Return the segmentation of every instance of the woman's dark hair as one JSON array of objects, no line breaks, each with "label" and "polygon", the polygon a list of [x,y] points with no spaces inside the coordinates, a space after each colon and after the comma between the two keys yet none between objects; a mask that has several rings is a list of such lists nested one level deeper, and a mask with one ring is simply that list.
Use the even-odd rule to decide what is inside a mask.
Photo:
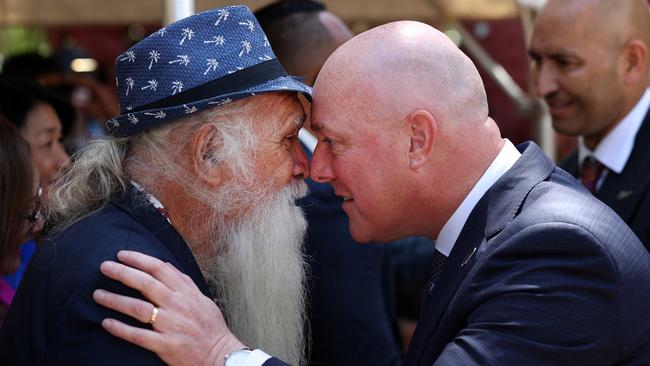
[{"label": "woman's dark hair", "polygon": [[62,124],[62,134],[65,136],[69,131],[76,117],[76,113],[72,105],[59,97],[52,91],[40,85],[33,81],[3,76],[0,76],[0,110],[0,115],[3,115],[11,123],[20,129],[24,127],[28,114],[40,103],[51,105],[54,109]]},{"label": "woman's dark hair", "polygon": [[31,154],[29,145],[22,137],[18,129],[0,115],[0,263],[11,253],[15,253],[23,238],[23,232],[26,227],[24,216],[29,209],[33,196],[32,190],[34,176],[31,163]]}]

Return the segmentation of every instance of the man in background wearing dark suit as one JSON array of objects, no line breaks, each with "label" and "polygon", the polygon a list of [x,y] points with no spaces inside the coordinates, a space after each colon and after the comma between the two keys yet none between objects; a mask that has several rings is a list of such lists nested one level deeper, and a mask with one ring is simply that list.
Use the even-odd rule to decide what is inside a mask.
[{"label": "man in background wearing dark suit", "polygon": [[[584,365],[597,366],[650,364],[650,319],[646,316],[650,297],[650,254],[617,214],[591,195],[578,181],[554,165],[533,142],[516,146],[501,137],[497,125],[488,115],[487,99],[480,75],[470,60],[442,33],[423,23],[407,21],[387,24],[362,33],[338,48],[324,65],[314,86],[311,125],[319,140],[310,169],[312,180],[331,183],[337,195],[344,198],[343,209],[349,217],[351,236],[359,242],[378,241],[386,242],[415,234],[437,239],[430,294],[406,356],[405,365]],[[182,280],[172,268],[159,260],[131,252],[123,262],[129,266],[113,262],[101,268],[104,274],[140,289],[148,301],[124,299],[104,292],[96,301],[141,320],[147,318],[154,303],[164,312],[153,332],[108,319],[103,324],[110,333],[160,353],[173,365],[209,364],[220,365],[286,365],[275,358],[259,358],[228,345],[236,344],[214,305],[184,299],[196,297],[198,290],[181,285]],[[181,350],[191,348],[197,353],[192,360]],[[232,352],[242,358],[223,357]]]},{"label": "man in background wearing dark suit", "polygon": [[579,147],[559,165],[579,179],[598,198],[619,214],[646,246],[650,248],[650,136],[650,93],[648,89],[648,56],[650,41],[650,18],[647,0],[623,0],[617,1],[595,0],[550,0],[537,16],[529,54],[533,62],[533,77],[539,96],[544,98],[548,105],[556,132],[579,137]]},{"label": "man in background wearing dark suit", "polygon": [[[391,267],[387,247],[377,243],[358,244],[350,236],[347,217],[341,208],[342,200],[335,196],[331,185],[306,179],[311,193],[300,201],[308,221],[307,236],[305,240],[305,252],[309,266],[308,275],[309,323],[311,339],[311,347],[308,357],[311,365],[332,366],[394,365],[401,363],[402,356],[395,330],[394,296]],[[307,85],[312,85],[325,61],[334,50],[353,36],[351,32],[339,18],[327,11],[324,5],[315,1],[295,0],[277,1],[256,11],[255,14],[280,62],[290,74],[302,77]],[[310,159],[317,141],[313,134],[303,128],[299,136],[306,154]],[[305,109],[309,115],[309,104],[304,104]]]}]

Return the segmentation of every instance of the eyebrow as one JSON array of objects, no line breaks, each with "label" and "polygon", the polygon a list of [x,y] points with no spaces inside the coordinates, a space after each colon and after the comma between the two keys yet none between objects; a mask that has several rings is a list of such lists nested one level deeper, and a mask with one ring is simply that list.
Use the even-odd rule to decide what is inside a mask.
[{"label": "eyebrow", "polygon": [[49,127],[49,128],[42,130],[38,132],[37,133],[38,136],[45,134],[50,134],[50,135],[55,133],[56,131],[56,127]]},{"label": "eyebrow", "polygon": [[306,114],[304,112],[299,116],[293,116],[296,117],[291,119],[291,123],[287,123],[280,129],[280,133],[286,133],[287,131],[292,132],[296,131],[302,128],[304,124],[306,118]]},{"label": "eyebrow", "polygon": [[545,57],[549,58],[568,57],[579,58],[579,55],[569,50],[562,48],[543,53],[531,48],[529,48],[527,53],[529,57],[534,58],[538,58]]},{"label": "eyebrow", "polygon": [[323,130],[324,128],[321,124],[312,122],[310,125],[311,129],[315,132],[319,132]]},{"label": "eyebrow", "polygon": [[533,58],[539,58],[540,56],[540,54],[536,51],[532,49],[528,49],[527,53],[528,57]]}]

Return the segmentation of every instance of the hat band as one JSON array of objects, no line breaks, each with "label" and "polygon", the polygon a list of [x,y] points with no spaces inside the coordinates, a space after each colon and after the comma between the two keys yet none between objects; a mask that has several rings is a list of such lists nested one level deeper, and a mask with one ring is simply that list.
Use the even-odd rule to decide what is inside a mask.
[{"label": "hat band", "polygon": [[206,83],[168,97],[138,107],[127,112],[130,113],[138,112],[153,109],[159,109],[187,104],[221,95],[225,95],[248,89],[252,87],[287,75],[281,64],[274,58],[224,76]]}]

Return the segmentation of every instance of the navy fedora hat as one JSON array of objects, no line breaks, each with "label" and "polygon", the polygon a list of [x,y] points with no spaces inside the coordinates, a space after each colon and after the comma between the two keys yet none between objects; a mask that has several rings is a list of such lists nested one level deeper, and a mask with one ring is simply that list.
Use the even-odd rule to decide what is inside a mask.
[{"label": "navy fedora hat", "polygon": [[232,6],[210,10],[188,17],[169,25],[148,36],[116,58],[116,77],[122,114],[107,121],[106,126],[111,135],[119,137],[127,136],[171,122],[182,117],[208,108],[221,106],[236,100],[261,93],[286,91],[303,93],[311,100],[311,88],[293,77],[289,76],[277,60],[265,35],[250,9],[244,6]]}]

